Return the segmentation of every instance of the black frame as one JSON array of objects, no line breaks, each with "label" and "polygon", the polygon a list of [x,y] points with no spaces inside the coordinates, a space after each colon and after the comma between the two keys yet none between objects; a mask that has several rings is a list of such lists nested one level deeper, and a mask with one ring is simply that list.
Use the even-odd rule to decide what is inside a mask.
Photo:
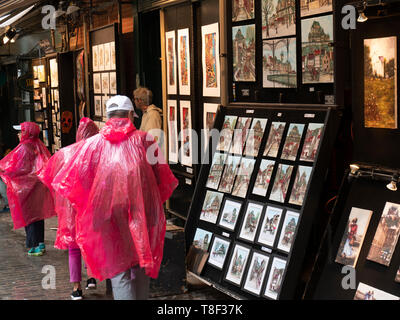
[{"label": "black frame", "polygon": [[[218,269],[222,271],[225,266],[226,262],[229,255],[229,253],[232,247],[232,241],[228,238],[214,234],[210,245],[209,252],[210,254],[207,260],[207,264],[212,266],[213,267]],[[211,252],[216,238],[217,238],[224,241],[229,243],[229,246],[226,253],[222,267],[216,266],[216,265],[209,262],[209,260],[211,256]]]},{"label": "black frame", "polygon": [[[230,249],[230,253],[228,261],[224,275],[224,281],[232,284],[241,288],[244,278],[245,274],[247,274],[248,267],[249,263],[249,259],[251,256],[251,251],[252,251],[250,246],[239,242],[234,242],[231,251]],[[245,265],[244,264],[244,269],[239,283],[237,283],[227,278],[232,261],[235,250],[238,246],[246,249],[249,250]]]},{"label": "black frame", "polygon": [[[265,298],[271,300],[279,300],[282,292],[285,277],[288,270],[288,260],[285,258],[281,256],[274,254],[276,255],[271,255],[271,259],[267,275],[266,274],[266,279],[264,279],[264,284],[263,286],[261,295]],[[282,278],[281,287],[276,299],[272,297],[265,295],[265,292],[267,287],[270,274],[271,274],[273,263],[275,259],[279,259],[285,261],[285,269],[283,273]]]},{"label": "black frame", "polygon": [[[276,250],[284,254],[290,254],[291,251],[293,247],[293,245],[296,240],[297,235],[299,227],[301,215],[301,213],[295,210],[290,209],[286,209],[284,215],[284,217],[281,224],[280,229],[279,235],[276,240]],[[279,248],[279,241],[281,237],[283,230],[284,225],[287,215],[288,212],[298,213],[298,221],[297,223],[295,232],[294,232],[292,245],[290,247],[289,251],[287,251],[281,248]]]},{"label": "black frame", "polygon": [[[256,235],[255,239],[255,243],[267,248],[271,249],[276,248],[279,237],[283,223],[283,219],[282,219],[285,215],[285,207],[281,206],[265,204],[265,210],[263,218],[261,222],[260,227],[257,234]],[[281,210],[279,221],[279,222],[276,229],[276,233],[274,237],[274,241],[273,241],[272,245],[269,245],[259,241],[260,235],[261,234],[265,218],[266,218],[268,207],[276,208],[277,209]]]},{"label": "black frame", "polygon": [[[218,220],[217,223],[218,226],[230,232],[234,232],[238,224],[239,218],[240,215],[243,210],[243,207],[244,201],[234,200],[236,199],[225,197],[221,206],[221,207]],[[235,223],[235,225],[233,229],[228,228],[227,226],[221,225],[222,215],[225,205],[227,201],[235,202],[236,203],[240,204],[240,209],[237,216]]]},{"label": "black frame", "polygon": [[[241,221],[239,229],[238,227],[237,239],[243,241],[253,244],[254,243],[260,227],[260,223],[263,219],[265,212],[265,207],[263,203],[251,200],[248,200],[246,203],[245,210],[243,210],[242,218]],[[246,238],[241,237],[242,230],[244,226],[245,222],[245,218],[246,218],[250,203],[261,206],[261,211],[260,216],[258,220],[257,227],[254,233],[254,239],[250,240]]]}]

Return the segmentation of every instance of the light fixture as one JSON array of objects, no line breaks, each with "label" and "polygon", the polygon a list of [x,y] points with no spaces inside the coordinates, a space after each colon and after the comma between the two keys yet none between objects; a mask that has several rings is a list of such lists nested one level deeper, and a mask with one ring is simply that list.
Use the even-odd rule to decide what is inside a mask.
[{"label": "light fixture", "polygon": [[3,39],[3,43],[6,44],[16,35],[16,30],[13,28],[9,28],[5,35]]},{"label": "light fixture", "polygon": [[360,168],[359,166],[355,164],[351,164],[350,166],[351,174],[354,175],[355,175]]},{"label": "light fixture", "polygon": [[392,191],[397,191],[397,185],[398,179],[399,179],[397,174],[394,174],[392,178],[390,183],[386,185],[387,189],[388,189]]},{"label": "light fixture", "polygon": [[367,21],[368,19],[369,18],[365,15],[364,11],[366,10],[367,4],[365,1],[363,4],[363,8],[361,12],[360,12],[358,17],[357,20],[358,22],[362,23]]}]

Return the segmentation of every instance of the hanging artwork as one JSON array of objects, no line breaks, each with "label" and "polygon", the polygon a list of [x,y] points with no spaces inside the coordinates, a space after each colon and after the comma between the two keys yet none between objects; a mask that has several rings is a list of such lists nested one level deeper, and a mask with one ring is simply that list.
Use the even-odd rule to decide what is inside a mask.
[{"label": "hanging artwork", "polygon": [[214,237],[212,246],[210,252],[208,263],[218,269],[222,270],[224,265],[227,254],[230,246],[230,242],[229,239],[221,237],[215,235]]},{"label": "hanging artwork", "polygon": [[49,63],[50,69],[50,75],[51,87],[58,87],[58,64],[56,59],[50,59]]},{"label": "hanging artwork", "polygon": [[282,152],[281,158],[287,160],[295,161],[297,157],[297,155],[305,125],[303,124],[290,124],[288,132]]},{"label": "hanging artwork", "polygon": [[354,297],[354,300],[400,300],[400,298],[371,286],[365,284],[361,282],[360,282],[357,288],[357,290]]},{"label": "hanging artwork", "polygon": [[311,174],[312,170],[312,167],[304,166],[299,166],[291,192],[289,203],[296,205],[302,206],[306,193]]},{"label": "hanging artwork", "polygon": [[246,196],[247,192],[250,182],[254,168],[254,167],[256,160],[251,158],[242,158],[240,164],[235,181],[235,183],[232,191],[232,195],[243,198],[247,197]]},{"label": "hanging artwork", "polygon": [[364,39],[364,125],[368,128],[381,128],[398,129],[397,118],[397,110],[398,106],[397,95],[397,37],[392,37],[369,39]]},{"label": "hanging artwork", "polygon": [[111,54],[110,49],[111,51],[110,44],[111,43],[105,43],[104,46],[104,70],[110,70],[111,68]]},{"label": "hanging artwork", "polygon": [[227,154],[223,154],[218,152],[215,152],[213,158],[208,178],[206,185],[206,187],[213,189],[218,189],[219,183],[222,176],[223,171],[225,162],[226,160]]},{"label": "hanging artwork", "polygon": [[225,279],[230,282],[239,286],[241,285],[242,280],[244,272],[246,269],[246,267],[250,253],[250,249],[242,245],[236,244],[235,245],[231,259]]},{"label": "hanging artwork", "polygon": [[102,97],[100,96],[94,96],[94,115],[98,117],[101,117],[102,115]]},{"label": "hanging artwork", "polygon": [[190,54],[189,47],[190,49],[189,34],[189,29],[188,28],[184,29],[178,30],[178,64],[179,86],[179,91],[180,95],[190,95]]},{"label": "hanging artwork", "polygon": [[296,61],[297,57],[296,52],[296,38],[282,38],[284,39],[272,40],[263,40],[263,88],[297,88],[297,65]]},{"label": "hanging artwork", "polygon": [[116,59],[115,46],[115,42],[110,42],[110,59],[111,69],[114,70],[116,69]]},{"label": "hanging artwork", "polygon": [[97,45],[92,47],[92,67],[94,72],[99,71],[99,54],[98,49],[99,49]]},{"label": "hanging artwork", "polygon": [[273,186],[270,197],[270,200],[277,201],[283,203],[285,201],[293,169],[293,166],[291,166],[283,164],[279,164],[278,169],[275,175],[274,185]]},{"label": "hanging artwork", "polygon": [[296,0],[262,0],[262,35],[263,39],[267,39],[285,36],[291,36],[296,34]]},{"label": "hanging artwork", "polygon": [[319,146],[323,129],[324,125],[325,124],[320,124],[310,123],[308,126],[304,143],[300,158],[301,161],[309,161],[313,162],[315,159]]},{"label": "hanging artwork", "polygon": [[242,204],[243,203],[238,201],[227,199],[226,199],[221,213],[220,218],[218,225],[231,231],[234,231],[240,212]]},{"label": "hanging artwork", "polygon": [[400,204],[386,202],[383,212],[370,249],[368,254],[367,259],[378,263],[387,266],[389,266],[393,256],[398,240],[400,233]]},{"label": "hanging artwork", "polygon": [[286,123],[280,122],[272,122],[271,127],[268,138],[263,155],[265,156],[272,157],[277,157],[279,149]]},{"label": "hanging artwork", "polygon": [[111,72],[109,73],[110,89],[110,94],[117,94],[117,81],[116,72]]},{"label": "hanging artwork", "polygon": [[223,198],[223,194],[218,192],[215,192],[207,190],[207,191],[200,216],[200,220],[206,221],[215,224],[217,220]]},{"label": "hanging artwork", "polygon": [[264,134],[268,119],[264,119],[254,118],[252,124],[250,131],[249,129],[248,137],[246,143],[245,150],[245,154],[249,156],[257,157],[259,152],[260,147]]},{"label": "hanging artwork", "polygon": [[286,265],[286,260],[276,257],[274,257],[272,263],[268,278],[267,285],[266,284],[264,295],[275,300],[279,298],[280,291],[282,286],[283,278],[285,273]]},{"label": "hanging artwork", "polygon": [[243,219],[241,229],[238,238],[252,242],[254,241],[256,234],[263,210],[263,206],[264,205],[252,202],[249,202],[246,209],[246,212]]},{"label": "hanging artwork", "polygon": [[191,167],[193,160],[192,132],[191,108],[191,104],[190,101],[186,101],[180,100],[180,111],[181,131],[180,135],[182,143],[181,154],[181,161],[182,165]]},{"label": "hanging artwork", "polygon": [[244,117],[239,117],[237,121],[236,127],[234,131],[234,135],[232,145],[230,151],[232,153],[242,155],[244,146],[246,142],[250,127],[252,120],[252,118]]},{"label": "hanging artwork", "polygon": [[212,233],[208,231],[204,230],[200,228],[197,228],[196,231],[193,242],[194,247],[206,251],[208,251],[209,246],[211,241],[212,235]]},{"label": "hanging artwork", "polygon": [[109,94],[110,92],[110,82],[109,73],[101,73],[101,77],[102,91],[103,94]]},{"label": "hanging artwork", "polygon": [[305,19],[301,21],[302,35],[301,34],[302,44],[302,80],[303,84],[322,83],[334,83],[334,68],[333,25],[333,16],[330,15],[313,18]]},{"label": "hanging artwork", "polygon": [[179,150],[178,145],[178,132],[177,125],[178,127],[177,118],[177,101],[175,100],[169,100],[167,101],[168,109],[168,136],[169,158],[169,162],[178,163],[179,154],[178,151]]},{"label": "hanging artwork", "polygon": [[105,67],[104,62],[104,44],[100,44],[102,45],[98,45],[98,69],[99,71],[103,71]]},{"label": "hanging artwork", "polygon": [[233,81],[256,81],[255,60],[255,25],[253,24],[251,25],[234,27],[232,28],[233,60]]},{"label": "hanging artwork", "polygon": [[220,72],[219,49],[219,32],[218,23],[214,23],[206,26],[202,26],[202,57],[203,79],[203,96],[220,97]]},{"label": "hanging artwork", "polygon": [[232,21],[235,22],[246,20],[253,19],[255,18],[254,7],[254,0],[232,0]]},{"label": "hanging artwork", "polygon": [[282,227],[278,243],[277,248],[286,252],[289,253],[294,242],[295,237],[298,224],[299,217],[299,213],[292,211],[287,211],[285,215],[285,218]]},{"label": "hanging artwork", "polygon": [[258,296],[260,295],[261,289],[263,284],[267,269],[269,261],[269,256],[257,252],[253,252],[250,264],[243,288],[245,290]]},{"label": "hanging artwork", "polygon": [[94,74],[93,75],[93,83],[94,93],[97,94],[101,94],[102,90],[101,75],[100,73],[96,73]]},{"label": "hanging artwork", "polygon": [[106,105],[108,100],[109,100],[109,96],[105,95],[107,96],[102,96],[102,112],[103,120],[106,121],[107,113],[107,109]]},{"label": "hanging artwork", "polygon": [[278,231],[279,224],[281,220],[283,209],[275,207],[268,206],[261,226],[257,241],[259,243],[270,247],[274,246],[275,241]]},{"label": "hanging artwork", "polygon": [[218,145],[217,146],[217,150],[221,151],[228,152],[233,138],[234,129],[236,125],[237,120],[237,116],[227,116],[229,115],[225,116],[224,122],[220,133]]},{"label": "hanging artwork", "polygon": [[211,135],[211,131],[213,128],[216,115],[218,108],[218,104],[205,103],[204,105],[203,118],[203,124],[204,132],[203,136],[204,142],[204,152],[206,152]]},{"label": "hanging artwork", "polygon": [[275,161],[267,160],[263,159],[261,162],[256,179],[252,193],[255,194],[265,197],[269,186],[275,163]]},{"label": "hanging artwork", "polygon": [[372,211],[353,207],[351,210],[345,230],[338,250],[335,262],[355,268],[358,258],[370,220],[373,212]]},{"label": "hanging artwork", "polygon": [[222,176],[218,191],[227,193],[231,193],[231,191],[233,187],[234,179],[236,175],[240,161],[241,157],[239,156],[234,156],[228,155],[227,159],[226,159],[224,172]]},{"label": "hanging artwork", "polygon": [[167,72],[167,90],[168,94],[176,94],[177,92],[177,86],[176,65],[176,61],[175,38],[175,31],[170,31],[165,34],[166,40],[166,44]]},{"label": "hanging artwork", "polygon": [[39,65],[37,66],[38,78],[39,82],[46,82],[45,70],[45,66],[43,65]]},{"label": "hanging artwork", "polygon": [[301,17],[302,17],[319,14],[329,12],[333,10],[332,4],[332,0],[300,0]]}]

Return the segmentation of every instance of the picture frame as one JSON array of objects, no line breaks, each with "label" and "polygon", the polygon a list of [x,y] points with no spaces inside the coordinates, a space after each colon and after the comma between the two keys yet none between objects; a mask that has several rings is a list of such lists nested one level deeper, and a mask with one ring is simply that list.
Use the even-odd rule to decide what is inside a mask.
[{"label": "picture frame", "polygon": [[43,109],[47,109],[47,94],[46,87],[42,87],[42,103]]},{"label": "picture frame", "polygon": [[226,152],[228,152],[233,138],[233,135],[237,120],[238,116],[227,116],[229,115],[225,116],[224,121],[219,137],[219,139],[216,150]]},{"label": "picture frame", "polygon": [[212,266],[220,270],[222,270],[224,266],[225,262],[231,243],[231,241],[227,238],[220,236],[214,234],[210,251],[210,254],[207,263]]},{"label": "picture frame", "polygon": [[213,233],[209,231],[205,230],[201,228],[197,228],[195,234],[193,241],[193,246],[202,250],[207,251],[208,251],[212,238]]},{"label": "picture frame", "polygon": [[307,127],[306,135],[300,157],[300,161],[314,162],[315,159],[318,152],[320,143],[322,136],[324,125],[323,123],[309,123]]},{"label": "picture frame", "polygon": [[107,120],[107,105],[106,107],[107,101],[111,98],[107,95],[103,96],[101,96],[102,102],[102,115],[103,119],[106,118]]},{"label": "picture frame", "polygon": [[236,175],[240,162],[241,158],[240,156],[228,155],[226,159],[224,170],[222,175],[218,189],[218,191],[226,193],[231,193]]},{"label": "picture frame", "polygon": [[246,270],[251,250],[251,247],[240,243],[236,242],[232,250],[228,267],[226,271],[224,280],[233,284],[240,287],[242,283],[244,274]]},{"label": "picture frame", "polygon": [[252,253],[247,273],[245,277],[244,283],[242,289],[242,290],[259,297],[261,296],[261,291],[264,284],[266,275],[269,265],[270,260],[270,256],[257,250],[252,250]]},{"label": "picture frame", "polygon": [[116,70],[116,59],[117,61],[116,57],[115,42],[113,41],[111,42],[110,43],[110,58],[111,70]]},{"label": "picture frame", "polygon": [[223,194],[219,192],[207,190],[203,203],[202,208],[200,215],[199,220],[205,221],[210,223],[215,224],[217,221],[222,203],[223,201]]},{"label": "picture frame", "polygon": [[180,100],[180,126],[181,130],[180,135],[180,141],[182,142],[181,153],[181,164],[185,166],[192,167],[193,161],[193,155],[192,124],[191,105],[191,101]]},{"label": "picture frame", "polygon": [[304,17],[319,14],[330,12],[334,9],[332,4],[333,0],[327,0],[322,3],[319,1],[303,1],[305,2],[301,4],[301,9],[300,13],[301,17]]},{"label": "picture frame", "polygon": [[311,179],[312,171],[313,171],[313,167],[305,166],[298,166],[297,171],[295,178],[295,179],[291,192],[289,200],[289,203],[295,205],[302,206],[308,190],[308,186]]},{"label": "picture frame", "polygon": [[232,145],[230,149],[230,152],[234,154],[243,155],[244,146],[245,146],[253,118],[249,117],[239,117],[237,121],[236,126],[234,131]]},{"label": "picture frame", "polygon": [[270,299],[277,300],[279,299],[280,294],[283,282],[286,274],[287,260],[279,256],[275,255],[272,257],[272,261],[266,285],[264,289],[263,296]]},{"label": "picture frame", "polygon": [[110,43],[105,43],[104,46],[104,70],[111,70],[111,56],[110,47]]},{"label": "picture frame", "polygon": [[166,49],[166,53],[167,75],[167,90],[168,94],[173,95],[177,94],[177,82],[176,59],[175,30],[165,33]]},{"label": "picture frame", "polygon": [[265,129],[267,125],[268,121],[268,119],[262,118],[254,118],[252,122],[252,124],[248,134],[248,137],[246,141],[245,149],[245,153],[243,153],[247,156],[250,156],[257,157],[259,153],[260,147],[265,133]]},{"label": "picture frame", "polygon": [[220,72],[219,49],[219,23],[214,23],[207,25],[201,27],[202,39],[202,59],[203,81],[203,97],[220,97]]},{"label": "picture frame", "polygon": [[116,72],[110,72],[109,74],[110,90],[110,94],[117,94],[117,77]]},{"label": "picture frame", "polygon": [[300,213],[296,211],[287,209],[284,215],[284,219],[280,230],[280,234],[279,239],[277,245],[277,249],[282,251],[288,253],[290,252],[295,241],[299,224],[300,217]]},{"label": "picture frame", "polygon": [[95,46],[92,46],[92,66],[93,72],[95,72],[99,71],[99,47],[97,45],[93,45]]},{"label": "picture frame", "polygon": [[296,123],[292,123],[289,125],[289,129],[286,136],[285,141],[281,155],[281,159],[286,160],[295,161],[297,157],[298,152],[302,138],[304,130],[305,124]]},{"label": "picture frame", "polygon": [[98,44],[98,71],[103,71],[105,70],[104,59],[104,44],[100,44],[99,46]]},{"label": "picture frame", "polygon": [[359,282],[356,292],[354,296],[353,300],[400,300],[400,298],[376,288],[368,285],[361,282]]},{"label": "picture frame", "polygon": [[252,194],[254,194],[265,197],[267,194],[268,189],[271,182],[272,175],[275,167],[275,161],[273,160],[262,159],[259,167],[257,175],[252,192]]},{"label": "picture frame", "polygon": [[101,94],[102,92],[102,86],[101,75],[100,73],[96,73],[94,74],[93,75],[93,86],[94,94]]},{"label": "picture frame", "polygon": [[218,223],[218,227],[219,226],[230,231],[234,231],[240,215],[243,202],[242,201],[238,201],[230,198],[225,198],[224,201]]},{"label": "picture frame", "polygon": [[46,82],[45,66],[43,65],[39,65],[37,66],[38,78],[39,82],[44,83],[42,82]]},{"label": "picture frame", "polygon": [[50,86],[53,87],[58,87],[59,83],[58,78],[58,66],[57,59],[55,58],[49,60],[50,76]]},{"label": "picture frame", "polygon": [[38,66],[33,66],[33,77],[36,81],[38,78]]},{"label": "picture frame", "polygon": [[277,171],[275,174],[273,186],[270,194],[269,199],[277,202],[284,203],[287,196],[289,184],[291,179],[292,172],[294,167],[290,165],[283,164],[279,164],[278,167]]},{"label": "picture frame", "polygon": [[104,72],[102,73],[101,74],[101,86],[102,94],[109,94],[110,92],[110,84],[109,73]]},{"label": "picture frame", "polygon": [[238,82],[256,82],[256,67],[255,69],[256,61],[256,45],[255,47],[256,29],[255,24],[246,25],[236,26],[232,27],[233,62],[233,81]]},{"label": "picture frame", "polygon": [[234,184],[232,191],[232,195],[238,197],[245,198],[247,194],[256,161],[255,159],[242,157],[236,176]]},{"label": "picture frame", "polygon": [[208,103],[204,103],[203,114],[203,126],[204,132],[203,136],[204,142],[202,145],[204,146],[204,152],[206,152],[211,135],[211,131],[213,128],[216,115],[218,108],[219,104]]},{"label": "picture frame", "polygon": [[190,61],[190,54],[189,27],[184,29],[177,30],[178,40],[178,71],[179,87],[179,91],[180,95],[190,95],[191,82],[190,79],[191,74]]},{"label": "picture frame", "polygon": [[210,169],[208,177],[206,184],[207,189],[208,188],[217,190],[223,173],[225,163],[227,156],[227,154],[218,152],[215,152],[213,158],[210,168]]},{"label": "picture frame", "polygon": [[258,228],[264,212],[264,203],[256,202],[252,200],[249,200],[246,205],[246,207],[241,223],[240,230],[236,238],[252,243],[254,243],[255,238],[258,230]]},{"label": "picture frame", "polygon": [[102,97],[100,96],[94,96],[94,115],[98,117],[101,117],[102,115]]},{"label": "picture frame", "polygon": [[279,17],[280,13],[278,11],[283,9],[279,5],[280,0],[262,0],[261,6],[262,14],[262,38],[267,39],[288,36],[296,36],[296,6],[295,1],[290,1],[288,7],[284,9],[287,16],[283,19],[278,19],[273,17]]},{"label": "picture frame", "polygon": [[250,20],[255,18],[255,13],[254,0],[251,0],[244,2],[240,0],[232,0],[232,22],[237,22],[246,20]]},{"label": "picture frame", "polygon": [[177,108],[177,101],[175,100],[167,100],[168,110],[168,146],[169,162],[176,163],[178,163],[179,159],[179,150],[178,135]]},{"label": "picture frame", "polygon": [[256,243],[270,248],[274,248],[275,243],[280,230],[281,221],[284,214],[284,208],[273,205],[267,205],[266,207],[264,216],[260,226],[259,231],[256,238]]}]

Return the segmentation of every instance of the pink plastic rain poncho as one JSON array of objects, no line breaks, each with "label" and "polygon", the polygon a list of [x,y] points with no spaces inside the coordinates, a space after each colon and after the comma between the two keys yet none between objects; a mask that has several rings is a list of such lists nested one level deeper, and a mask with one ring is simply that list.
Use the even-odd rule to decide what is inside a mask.
[{"label": "pink plastic rain poncho", "polygon": [[[75,228],[75,218],[76,212],[68,200],[58,193],[54,192],[51,184],[56,176],[63,166],[75,153],[80,145],[78,142],[72,145],[61,149],[52,156],[48,162],[46,168],[39,173],[39,178],[48,186],[52,193],[58,218],[58,226],[56,240],[54,246],[59,249],[64,250],[70,248],[78,248],[75,238],[76,237]],[[98,133],[99,130],[95,123],[90,119],[85,117],[81,119],[77,132],[76,137],[77,142],[90,137]]]},{"label": "pink plastic rain poncho", "polygon": [[138,264],[146,270],[146,274],[153,278],[157,278],[162,259],[166,225],[163,204],[170,196],[178,183],[167,164],[161,161],[151,164],[147,154],[161,158],[161,152],[153,139],[146,139],[146,133],[137,130],[128,118],[120,119],[116,118],[109,120],[99,134],[80,143],[75,154],[60,171],[52,183],[53,188],[71,201],[77,211],[76,218],[76,239],[88,268],[88,272],[101,281],[114,276]]},{"label": "pink plastic rain poncho", "polygon": [[30,122],[25,122],[21,124],[21,140],[18,146],[0,161],[0,175],[7,186],[7,193],[12,219],[14,223],[14,229],[18,229],[26,226],[34,222],[49,218],[56,215],[53,203],[53,199],[49,190],[38,178],[38,174],[46,164],[51,155],[43,143],[39,138],[40,129],[37,124]]}]

